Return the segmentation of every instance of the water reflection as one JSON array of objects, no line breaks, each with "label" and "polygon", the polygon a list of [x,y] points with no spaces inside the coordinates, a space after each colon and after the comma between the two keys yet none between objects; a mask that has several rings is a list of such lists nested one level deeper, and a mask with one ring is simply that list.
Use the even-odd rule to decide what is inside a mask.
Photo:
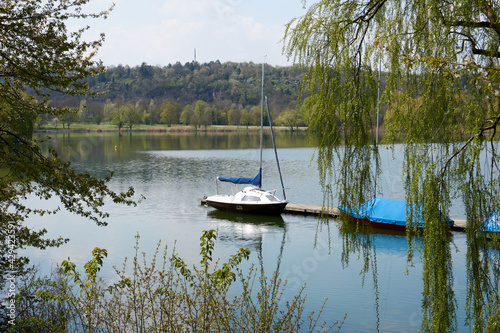
[{"label": "water reflection", "polygon": [[[51,133],[49,137],[44,133],[35,134],[35,139],[44,140],[40,144],[43,150],[50,146],[55,148],[64,159],[74,162],[85,160],[111,160],[120,155],[129,154],[136,151],[156,151],[174,150],[237,149],[256,149],[260,146],[259,135],[255,133],[243,132],[221,133],[208,133],[204,132],[176,134],[164,133],[134,133],[120,136],[117,132],[84,133]],[[279,148],[298,147],[315,147],[315,140],[304,132],[277,132],[275,134],[276,144]],[[263,133],[263,148],[273,148],[272,139],[270,133]]]},{"label": "water reflection", "polygon": [[[284,219],[280,216],[269,216],[235,213],[216,210],[212,210],[207,212],[208,219],[217,223],[218,234],[219,240],[233,244],[244,244],[244,246],[252,246],[257,250],[259,261],[261,265],[261,274],[264,274],[264,256],[263,252],[264,240],[264,235],[267,235],[278,232],[282,232],[282,237],[279,251],[277,256],[276,263],[272,277],[269,281],[272,288],[272,297],[276,297],[277,288],[279,284],[280,272],[286,241],[287,229]],[[268,258],[268,268],[270,263],[274,263],[273,258]],[[262,279],[266,275],[261,275]]]},{"label": "water reflection", "polygon": [[207,212],[207,216],[213,219],[221,221],[227,221],[232,222],[252,225],[257,226],[268,226],[272,228],[276,227],[283,228],[285,227],[285,222],[282,216],[267,216],[263,215],[243,214],[236,213],[232,212],[228,212],[214,209]]},{"label": "water reflection", "polygon": [[286,227],[285,222],[281,216],[269,216],[245,214],[241,214],[216,210],[207,211],[208,221],[217,223],[218,237],[222,242],[228,242],[234,244],[240,244],[245,247],[256,248],[259,252],[262,251],[263,239],[263,235],[280,231],[286,234]]}]

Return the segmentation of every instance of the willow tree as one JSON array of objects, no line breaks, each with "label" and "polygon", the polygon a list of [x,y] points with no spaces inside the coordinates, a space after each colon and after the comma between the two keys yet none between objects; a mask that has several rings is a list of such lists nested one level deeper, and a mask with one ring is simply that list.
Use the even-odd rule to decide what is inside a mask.
[{"label": "willow tree", "polygon": [[[369,0],[363,1],[321,0],[311,6],[304,16],[292,20],[286,27],[284,52],[304,69],[304,92],[309,96],[311,117],[310,127],[317,132],[320,140],[319,161],[325,193],[337,196],[341,206],[355,206],[370,199],[377,190],[378,153],[372,134],[376,125],[376,110],[380,107],[386,111],[382,121],[386,130],[384,138],[388,143],[404,142],[403,182],[409,222],[417,214],[421,214],[424,222],[422,249],[423,273],[423,330],[448,331],[457,328],[449,232],[440,221],[440,212],[447,218],[452,199],[461,197],[467,217],[468,252],[467,257],[468,285],[467,312],[476,332],[498,326],[499,309],[498,292],[493,282],[499,271],[485,254],[488,248],[480,225],[499,206],[498,179],[499,175],[496,130],[500,120],[500,4],[495,0],[460,0],[454,1],[432,0]],[[410,246],[414,228],[409,224],[408,233]],[[381,76],[384,80],[380,99]],[[410,207],[421,207],[417,212]]]},{"label": "willow tree", "polygon": [[68,26],[76,26],[83,19],[107,17],[108,11],[95,14],[86,14],[83,7],[89,0],[50,0],[42,1],[20,0],[7,0],[0,3],[0,254],[0,283],[3,288],[6,275],[20,277],[22,265],[27,260],[17,256],[17,249],[29,246],[40,248],[59,245],[65,242],[64,238],[52,239],[45,238],[46,229],[33,230],[24,225],[24,220],[32,214],[54,213],[60,209],[50,211],[29,207],[25,200],[29,195],[45,199],[58,196],[62,207],[74,213],[88,218],[99,224],[105,224],[106,212],[102,210],[106,197],[120,203],[131,204],[132,189],[123,193],[115,193],[106,185],[111,175],[100,180],[87,173],[76,173],[67,162],[60,160],[52,149],[49,155],[42,154],[37,143],[32,137],[34,122],[38,116],[49,114],[54,117],[60,116],[69,110],[50,107],[48,99],[51,92],[75,95],[92,95],[83,79],[88,76],[101,73],[104,69],[99,61],[93,60],[96,51],[103,41],[104,35],[93,41],[85,41],[84,34],[88,29],[86,21],[81,29],[69,31]]}]

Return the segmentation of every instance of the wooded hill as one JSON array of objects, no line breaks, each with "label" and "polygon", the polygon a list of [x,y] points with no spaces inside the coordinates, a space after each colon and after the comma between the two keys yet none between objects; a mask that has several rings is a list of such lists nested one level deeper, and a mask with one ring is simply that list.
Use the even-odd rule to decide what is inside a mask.
[{"label": "wooded hill", "polygon": [[[152,66],[144,63],[140,66],[132,67],[119,65],[110,67],[100,75],[87,79],[92,91],[107,92],[104,96],[89,100],[82,100],[73,96],[51,95],[52,106],[61,106],[72,107],[79,112],[56,120],[69,125],[75,121],[96,122],[110,121],[120,126],[132,126],[137,123],[156,124],[182,124],[198,126],[205,125],[256,125],[260,120],[262,65],[253,63],[213,62],[201,64],[195,61],[183,65],[179,62],[164,67]],[[308,121],[297,111],[297,101],[302,75],[300,70],[292,67],[274,67],[266,64],[264,93],[268,98],[274,121],[278,124],[288,126],[304,125]],[[125,119],[127,114],[135,119]]]}]

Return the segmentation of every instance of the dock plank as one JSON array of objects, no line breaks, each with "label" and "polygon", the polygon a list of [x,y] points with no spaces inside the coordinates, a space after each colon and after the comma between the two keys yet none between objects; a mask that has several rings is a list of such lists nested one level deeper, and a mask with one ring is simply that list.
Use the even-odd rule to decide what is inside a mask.
[{"label": "dock plank", "polygon": [[285,213],[295,214],[314,215],[318,215],[325,214],[331,216],[336,217],[340,216],[340,210],[335,207],[325,207],[317,205],[300,204],[288,203],[285,209]]},{"label": "dock plank", "polygon": [[451,219],[455,222],[454,223],[453,229],[458,231],[462,231],[466,229],[467,223],[466,219],[453,219],[453,218]]}]

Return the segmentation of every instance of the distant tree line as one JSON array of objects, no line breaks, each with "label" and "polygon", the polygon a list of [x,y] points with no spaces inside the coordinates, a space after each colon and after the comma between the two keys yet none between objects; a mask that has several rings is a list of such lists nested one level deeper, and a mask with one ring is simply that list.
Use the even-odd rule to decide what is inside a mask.
[{"label": "distant tree line", "polygon": [[[51,94],[51,106],[66,107],[69,111],[66,115],[55,118],[47,115],[38,119],[38,125],[43,126],[48,122],[61,124],[68,127],[75,122],[84,122],[93,123],[110,122],[118,126],[131,129],[136,124],[163,124],[170,125],[179,124],[190,125],[196,128],[211,125],[229,125],[244,126],[259,125],[260,119],[262,64],[238,63],[213,61],[208,63],[189,62],[183,65],[179,62],[164,67],[154,66],[143,63],[139,66],[132,67],[119,65],[110,67],[98,75],[86,79],[92,91],[103,94],[90,100],[59,94]],[[303,73],[294,67],[276,67],[265,65],[265,76],[264,93],[268,98],[274,124],[291,127],[308,125],[308,116],[305,108],[298,107],[297,102]]]}]

